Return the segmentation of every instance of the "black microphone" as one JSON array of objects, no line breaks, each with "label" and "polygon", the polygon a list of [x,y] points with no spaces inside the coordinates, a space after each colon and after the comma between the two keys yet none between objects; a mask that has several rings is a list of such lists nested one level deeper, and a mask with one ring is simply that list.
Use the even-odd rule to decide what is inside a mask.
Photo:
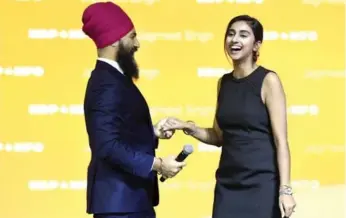
[{"label": "black microphone", "polygon": [[[176,158],[175,160],[178,162],[181,162],[185,160],[188,156],[189,155],[192,153],[193,153],[193,146],[188,144],[183,147],[183,149]],[[167,179],[163,177],[161,177],[160,180],[162,182],[163,182]]]}]

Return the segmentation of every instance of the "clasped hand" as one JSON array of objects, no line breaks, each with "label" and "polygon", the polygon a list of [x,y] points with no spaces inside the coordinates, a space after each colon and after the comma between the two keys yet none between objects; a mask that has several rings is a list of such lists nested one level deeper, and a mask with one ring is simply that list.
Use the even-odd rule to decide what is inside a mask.
[{"label": "clasped hand", "polygon": [[[176,118],[173,118],[169,117],[171,118],[166,118],[159,121],[154,127],[154,131],[156,136],[160,139],[169,139],[175,134],[175,130],[181,130],[185,128],[186,127],[186,123]],[[177,156],[170,155],[170,156],[163,158],[162,159],[161,165],[159,170],[158,170],[162,175],[165,178],[172,178],[178,174],[186,164],[185,162],[178,162],[175,160]]]},{"label": "clasped hand", "polygon": [[189,127],[190,127],[188,123],[173,117],[169,117],[161,120],[155,125],[155,134],[158,138],[163,139],[170,139],[174,134],[176,129],[177,130],[184,130],[189,131]]}]

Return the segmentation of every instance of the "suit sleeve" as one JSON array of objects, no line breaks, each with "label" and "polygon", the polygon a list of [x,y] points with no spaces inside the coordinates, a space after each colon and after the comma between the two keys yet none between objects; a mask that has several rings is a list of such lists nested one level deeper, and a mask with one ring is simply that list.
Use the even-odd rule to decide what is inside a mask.
[{"label": "suit sleeve", "polygon": [[154,160],[154,156],[135,150],[120,140],[120,134],[123,123],[127,121],[121,115],[121,103],[123,98],[126,98],[126,93],[122,93],[121,88],[122,84],[117,84],[103,83],[102,86],[92,90],[92,95],[93,97],[89,103],[88,107],[89,109],[88,114],[91,126],[93,127],[93,132],[90,133],[94,147],[94,153],[97,157],[106,161],[113,166],[120,167],[125,171],[137,176],[144,178],[147,178],[150,174],[152,166]]}]

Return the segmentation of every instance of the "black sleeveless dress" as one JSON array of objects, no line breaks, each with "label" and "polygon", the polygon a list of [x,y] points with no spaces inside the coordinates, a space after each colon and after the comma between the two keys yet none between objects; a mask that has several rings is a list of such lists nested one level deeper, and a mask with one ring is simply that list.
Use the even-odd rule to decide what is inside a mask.
[{"label": "black sleeveless dress", "polygon": [[213,213],[212,218],[281,218],[279,206],[279,174],[277,164],[276,151],[274,143],[268,111],[261,98],[261,89],[263,81],[266,75],[269,71],[260,65],[256,70],[246,77],[237,80],[232,73],[226,74],[222,77],[218,100],[218,108],[216,114],[216,118],[220,127],[223,132],[223,141],[222,150],[219,167],[216,173],[216,184],[214,196]]}]

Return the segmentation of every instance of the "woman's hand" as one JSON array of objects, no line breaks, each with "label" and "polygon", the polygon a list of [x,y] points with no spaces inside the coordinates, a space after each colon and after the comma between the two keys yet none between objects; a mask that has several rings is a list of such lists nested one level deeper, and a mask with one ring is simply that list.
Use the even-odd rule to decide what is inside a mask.
[{"label": "woman's hand", "polygon": [[279,201],[280,211],[281,209],[281,214],[285,216],[283,217],[290,217],[294,211],[295,207],[296,207],[296,203],[292,195],[282,194],[280,194]]}]

